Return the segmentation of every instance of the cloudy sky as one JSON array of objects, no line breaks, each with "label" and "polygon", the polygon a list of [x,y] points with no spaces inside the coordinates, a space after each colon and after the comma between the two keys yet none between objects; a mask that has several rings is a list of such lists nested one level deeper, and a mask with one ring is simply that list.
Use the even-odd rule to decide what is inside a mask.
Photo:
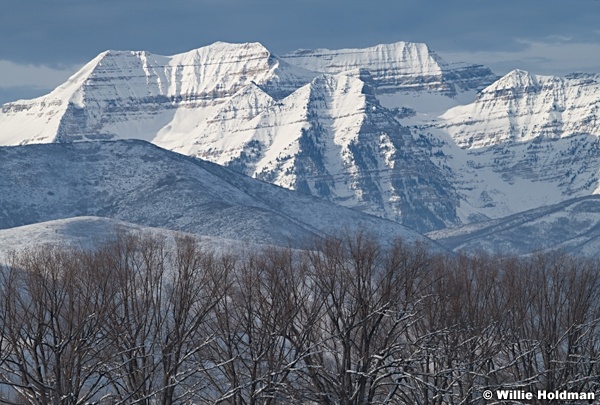
[{"label": "cloudy sky", "polygon": [[64,81],[82,65],[104,50],[143,50],[165,55],[182,52],[218,41],[240,42],[259,41],[277,55],[299,48],[325,48],[362,47],[399,41],[425,42],[446,60],[474,62],[488,65],[496,74],[503,74],[515,68],[527,69],[533,73],[563,75],[573,71],[600,72],[600,0],[302,0],[0,0],[0,103],[44,94]]}]

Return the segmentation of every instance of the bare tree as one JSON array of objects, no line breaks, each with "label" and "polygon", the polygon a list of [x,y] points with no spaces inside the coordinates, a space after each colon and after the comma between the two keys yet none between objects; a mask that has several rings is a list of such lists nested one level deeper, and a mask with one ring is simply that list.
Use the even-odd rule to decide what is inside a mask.
[{"label": "bare tree", "polygon": [[108,280],[97,274],[93,255],[81,251],[45,247],[12,257],[9,266],[3,268],[0,284],[2,300],[1,320],[3,361],[0,365],[0,376],[2,384],[8,384],[31,404],[80,404],[87,403],[101,392],[106,384],[101,374],[102,363],[98,359],[110,340],[102,333],[106,322],[106,305],[112,290]]},{"label": "bare tree", "polygon": [[537,364],[541,379],[539,388],[547,390],[571,390],[589,388],[589,382],[594,381],[597,385],[598,367],[598,330],[600,319],[600,303],[597,293],[600,282],[600,274],[597,267],[590,262],[569,257],[562,253],[537,256],[533,258],[534,277],[533,281],[537,288],[531,296],[531,315],[527,320],[531,334],[530,338],[538,342],[541,362]]},{"label": "bare tree", "polygon": [[110,397],[119,403],[144,404],[158,403],[166,405],[189,398],[196,388],[193,376],[199,372],[183,365],[208,342],[211,337],[202,335],[200,326],[223,296],[223,290],[220,283],[223,275],[215,271],[213,254],[202,250],[194,239],[186,238],[177,238],[174,255],[170,255],[163,241],[148,235],[136,236],[131,235],[117,241],[104,250],[105,263],[111,270],[117,289],[110,306],[110,334],[113,338],[112,351],[107,359],[109,366],[105,372],[114,390]]},{"label": "bare tree", "polygon": [[269,248],[245,254],[232,251],[217,255],[192,238],[176,238],[173,242],[148,235],[120,235],[112,242],[89,251],[49,246],[16,255],[0,271],[0,384],[20,394],[18,399],[0,398],[0,403],[65,404],[101,403],[163,405],[193,403],[245,405],[306,404],[484,404],[480,393],[485,389],[600,391],[600,269],[596,262],[573,258],[563,254],[541,254],[526,258],[483,255],[433,255],[423,246],[397,242],[385,247],[370,236],[360,233],[316,240],[311,250],[300,252],[289,249]]},{"label": "bare tree", "polygon": [[498,281],[500,271],[494,258],[482,255],[470,258],[460,255],[440,257],[436,260],[424,313],[425,317],[417,325],[415,336],[420,336],[415,341],[425,355],[414,369],[411,378],[419,389],[415,391],[420,395],[419,402],[431,404],[465,404],[476,403],[480,398],[481,387],[491,385],[490,377],[495,369],[495,360],[502,347],[505,323],[504,308],[506,297]]},{"label": "bare tree", "polygon": [[289,334],[301,308],[297,299],[304,281],[301,268],[296,265],[293,252],[289,249],[270,248],[263,251],[249,254],[238,261],[234,272],[229,272],[227,299],[220,302],[216,309],[214,322],[210,328],[216,337],[209,350],[200,354],[209,359],[218,368],[209,371],[207,377],[211,382],[210,389],[202,398],[203,402],[238,404],[262,404],[293,403],[298,401],[298,386],[295,382],[297,378],[293,372],[301,355],[290,343]]},{"label": "bare tree", "polygon": [[311,330],[312,346],[318,349],[310,356],[305,356],[303,370],[309,377],[311,385],[308,389],[318,403],[354,404],[393,403],[398,400],[406,369],[413,360],[414,353],[407,339],[408,331],[418,316],[418,307],[421,300],[422,283],[425,279],[421,273],[426,271],[428,256],[423,246],[406,246],[398,241],[389,251],[382,252],[380,245],[371,237],[362,233],[339,239],[330,238],[318,243],[312,251],[307,252],[311,264],[310,282],[314,291],[313,300],[322,304],[321,314],[314,325],[307,325]]},{"label": "bare tree", "polygon": [[203,368],[190,366],[193,358],[215,337],[202,328],[203,323],[213,317],[216,306],[223,300],[226,290],[223,281],[230,270],[227,258],[220,260],[216,259],[213,252],[208,252],[201,248],[197,241],[189,237],[176,239],[176,255],[172,264],[170,273],[166,280],[164,301],[160,312],[164,318],[162,332],[162,384],[165,389],[162,395],[161,404],[166,405],[191,397],[202,385],[198,385],[198,374]]}]

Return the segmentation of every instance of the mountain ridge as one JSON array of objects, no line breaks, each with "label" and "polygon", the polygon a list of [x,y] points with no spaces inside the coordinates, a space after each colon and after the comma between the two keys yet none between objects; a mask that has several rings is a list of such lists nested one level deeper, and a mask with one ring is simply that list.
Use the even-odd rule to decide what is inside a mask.
[{"label": "mountain ridge", "polygon": [[4,174],[0,180],[0,230],[47,221],[83,216],[106,217],[144,226],[188,232],[210,237],[241,240],[261,244],[301,246],[312,239],[344,227],[351,229],[363,228],[385,241],[400,237],[429,244],[433,243],[417,233],[396,223],[350,210],[325,201],[281,188],[240,174],[215,164],[165,150],[144,141],[125,140],[90,142],[42,144],[0,148],[0,171]]},{"label": "mountain ridge", "polygon": [[[465,226],[453,229],[430,232],[426,234],[448,248],[456,251],[477,252],[529,255],[538,252],[554,250],[562,250],[570,254],[588,257],[600,257],[600,195],[593,195],[571,199],[555,204],[529,210],[511,215],[507,217]],[[537,238],[533,235],[544,235],[543,238]]]}]

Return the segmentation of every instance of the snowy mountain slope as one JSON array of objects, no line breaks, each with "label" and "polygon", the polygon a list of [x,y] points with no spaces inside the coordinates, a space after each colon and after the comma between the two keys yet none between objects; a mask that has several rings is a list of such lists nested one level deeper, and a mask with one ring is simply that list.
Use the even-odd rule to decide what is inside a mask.
[{"label": "snowy mountain slope", "polygon": [[578,74],[562,78],[532,75],[523,71],[513,71],[482,91],[475,102],[450,109],[438,119],[430,119],[428,123],[415,117],[412,132],[426,137],[439,146],[438,154],[444,158],[431,160],[446,171],[460,201],[456,213],[464,224],[487,218],[497,218],[550,204],[556,204],[566,200],[600,193],[600,129],[596,116],[600,101],[598,76]]},{"label": "snowy mountain slope", "polygon": [[436,231],[429,233],[428,235],[450,249],[469,252],[481,251],[497,253],[510,253],[520,255],[524,255],[539,251],[553,250],[560,249],[572,254],[590,257],[600,257],[600,196],[587,196],[569,200],[556,204],[519,213],[500,219],[465,226],[460,228]]},{"label": "snowy mountain slope", "polygon": [[422,128],[416,131],[421,136],[429,140],[430,144],[435,145],[432,162],[444,169],[449,183],[453,186],[460,202],[456,209],[457,215],[464,224],[489,219],[499,218],[523,211],[576,198],[600,193],[600,139],[594,135],[575,135],[567,138],[555,139],[538,138],[532,141],[516,143],[512,142],[478,149],[462,149],[455,144],[448,134],[433,128]]},{"label": "snowy mountain slope", "polygon": [[530,141],[539,137],[552,139],[581,134],[589,134],[600,135],[600,75],[582,74],[573,74],[567,77],[537,76],[521,70],[514,70],[482,91],[473,103],[452,108],[441,116],[442,120],[438,126],[448,132],[460,147],[474,149],[509,142],[523,142]]},{"label": "snowy mountain slope", "polygon": [[77,216],[98,216],[116,219],[140,225],[190,232],[201,235],[267,244],[300,246],[308,239],[342,227],[350,229],[362,227],[387,241],[399,236],[411,240],[427,240],[418,234],[398,224],[337,206],[319,199],[290,191],[245,176],[211,163],[177,154],[140,141],[114,141],[32,145],[0,148],[0,213],[0,229]]},{"label": "snowy mountain slope", "polygon": [[[202,156],[209,160],[216,162],[211,151],[218,151],[234,157],[240,152],[239,147],[245,143],[249,137],[257,116],[266,109],[276,104],[276,100],[256,85],[252,83],[242,88],[231,97],[217,106],[201,108],[196,110],[180,109],[176,112],[170,124],[158,131],[152,140],[153,143],[167,149],[181,153],[196,156]],[[200,151],[208,151],[204,154],[197,153]]]},{"label": "snowy mountain slope", "polygon": [[264,106],[264,110],[246,123],[235,127],[230,127],[230,111],[190,134],[195,141],[188,147],[167,146],[182,153],[196,156],[224,165],[251,176],[291,189],[297,190],[376,215],[395,220],[416,229],[430,230],[458,223],[454,209],[458,202],[443,174],[428,158],[429,150],[415,141],[409,131],[398,123],[391,112],[380,106],[370,87],[360,79],[344,75],[321,75],[286,98],[276,103],[254,85],[242,92],[237,104],[238,94],[231,101],[231,105],[243,105],[229,110],[239,115],[251,109],[246,106],[252,100]]},{"label": "snowy mountain slope", "polygon": [[497,78],[490,70],[480,65],[470,65],[462,63],[450,64],[444,61],[436,54],[430,50],[426,44],[418,43],[398,42],[391,44],[384,44],[362,49],[352,49],[330,50],[326,49],[306,50],[299,50],[283,55],[282,59],[293,65],[317,72],[335,74],[362,69],[368,70],[373,79],[373,84],[377,89],[379,93],[393,93],[401,91],[430,91],[441,92],[447,95],[454,95],[460,91],[480,88],[491,83]]}]

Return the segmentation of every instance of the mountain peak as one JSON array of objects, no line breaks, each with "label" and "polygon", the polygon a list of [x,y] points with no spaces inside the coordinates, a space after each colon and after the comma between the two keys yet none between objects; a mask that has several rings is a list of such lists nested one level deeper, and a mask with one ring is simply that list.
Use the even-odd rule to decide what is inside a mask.
[{"label": "mountain peak", "polygon": [[505,75],[494,83],[483,90],[484,93],[493,93],[501,91],[513,90],[530,91],[537,91],[540,87],[538,78],[527,71],[519,69],[515,69]]},{"label": "mountain peak", "polygon": [[386,93],[409,92],[422,90],[437,91],[450,95],[461,89],[481,88],[497,78],[488,69],[478,65],[456,64],[449,64],[436,54],[424,43],[397,42],[388,44],[382,44],[360,49],[346,49],[334,50],[324,49],[308,50],[304,49],[288,53],[281,58],[293,65],[320,73],[337,74],[364,68],[369,72],[379,93]]},{"label": "mountain peak", "polygon": [[[431,53],[426,44],[403,42],[387,44],[381,44],[365,48],[349,48],[334,50],[323,48],[312,50],[303,49],[291,52],[281,57],[292,64],[304,67],[317,72],[335,74],[360,68],[365,68],[377,72],[386,67],[390,68],[394,67],[403,71],[410,72],[419,67],[422,72],[435,73],[440,71],[435,58],[431,57]],[[379,71],[380,75],[385,73]]]},{"label": "mountain peak", "polygon": [[266,60],[271,57],[271,52],[265,46],[258,42],[234,43],[219,41],[208,45],[185,52],[174,55],[170,58],[177,60],[194,60],[200,62],[205,62],[210,60],[214,61],[220,58],[224,58],[228,62],[233,60],[250,56],[254,59]]}]

